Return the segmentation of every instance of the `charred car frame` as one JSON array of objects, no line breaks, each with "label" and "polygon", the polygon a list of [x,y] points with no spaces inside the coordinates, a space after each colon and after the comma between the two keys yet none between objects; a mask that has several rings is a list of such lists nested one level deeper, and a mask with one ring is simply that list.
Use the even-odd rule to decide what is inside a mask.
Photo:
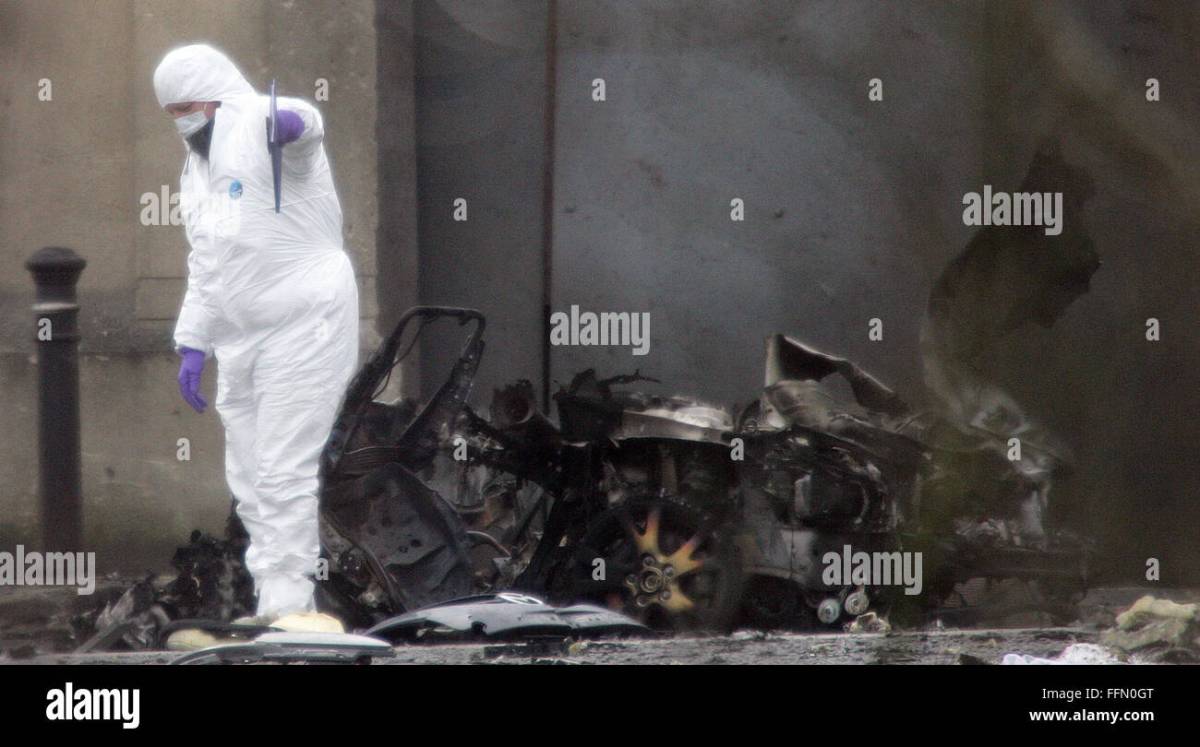
[{"label": "charred car frame", "polygon": [[[749,404],[735,411],[688,397],[651,395],[637,386],[654,381],[637,373],[603,379],[586,370],[555,395],[558,424],[538,410],[531,383],[523,380],[496,391],[486,418],[466,403],[483,351],[484,317],[472,309],[419,306],[409,311],[350,386],[323,458],[322,545],[332,573],[321,586],[322,603],[362,627],[424,606],[477,593],[520,591],[564,604],[587,600],[631,615],[653,627],[671,630],[723,630],[739,623],[765,627],[837,626],[871,610],[916,620],[931,612],[945,613],[959,583],[975,578],[1020,578],[1035,588],[1039,607],[1069,617],[1070,599],[1086,582],[1085,544],[1043,525],[1048,483],[1064,464],[1051,450],[1028,443],[1024,460],[1008,457],[1004,435],[936,413],[916,412],[890,389],[848,360],[828,355],[780,334],[767,339],[766,385]],[[425,326],[441,318],[472,327],[445,383],[421,409],[408,399],[387,403],[376,399]],[[877,553],[921,552],[925,558],[924,592],[914,600],[890,586],[826,580],[821,559],[846,547]],[[824,383],[842,380],[853,396],[840,401]]]}]

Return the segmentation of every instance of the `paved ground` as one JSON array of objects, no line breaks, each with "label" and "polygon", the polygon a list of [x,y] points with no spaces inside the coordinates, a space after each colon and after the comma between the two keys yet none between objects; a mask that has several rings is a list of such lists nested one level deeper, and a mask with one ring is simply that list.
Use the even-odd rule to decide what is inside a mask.
[{"label": "paved ground", "polygon": [[[886,634],[813,633],[807,634],[742,631],[723,636],[577,642],[566,648],[560,641],[511,644],[455,644],[399,646],[393,659],[381,661],[390,664],[517,664],[536,663],[601,664],[921,664],[998,663],[1007,652],[1053,658],[1071,643],[1097,641],[1100,629],[1111,623],[1112,614],[1149,590],[1127,587],[1093,590],[1081,606],[1081,622],[1073,627],[1019,627],[896,631]],[[180,654],[165,652],[75,654],[43,652],[50,650],[25,638],[35,626],[42,641],[65,637],[69,632],[64,619],[71,609],[87,603],[82,599],[55,598],[44,590],[20,590],[8,588],[0,594],[0,664],[74,664],[165,664]],[[1192,600],[1199,596],[1196,591],[1155,590],[1161,596]],[[70,650],[70,646],[60,645],[57,650]]]},{"label": "paved ground", "polygon": [[[958,664],[965,656],[996,664],[1005,653],[1015,652],[1051,657],[1073,642],[1094,642],[1096,631],[1060,627],[1055,629],[952,630],[882,634],[769,634],[742,630],[730,636],[581,642],[566,648],[556,642],[505,644],[451,644],[396,647],[396,657],[381,664],[527,664],[531,663],[630,664]],[[147,653],[46,655],[6,661],[15,664],[164,664],[180,654],[157,652]]]}]

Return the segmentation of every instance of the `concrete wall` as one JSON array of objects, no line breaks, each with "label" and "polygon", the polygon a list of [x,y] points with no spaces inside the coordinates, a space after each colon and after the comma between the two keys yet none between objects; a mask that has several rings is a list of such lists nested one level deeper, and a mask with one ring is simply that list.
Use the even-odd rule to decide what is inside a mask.
[{"label": "concrete wall", "polygon": [[[761,378],[761,337],[774,331],[810,332],[811,340],[876,365],[898,354],[866,340],[866,320],[874,315],[889,319],[889,337],[908,357],[894,367],[900,386],[913,390],[920,380],[915,358],[916,333],[931,277],[970,235],[960,222],[957,195],[979,183],[983,162],[984,60],[974,53],[986,42],[982,4],[887,6],[846,3],[643,3],[558,1],[552,308],[652,312],[653,347],[646,359],[616,349],[554,348],[551,378],[564,384],[580,368],[653,371],[677,389],[744,401]],[[421,302],[478,306],[489,316],[488,348],[475,392],[485,402],[493,386],[517,378],[540,379],[542,186],[547,2],[537,0],[498,4],[420,0],[415,5]],[[442,337],[427,347],[422,378],[427,390],[440,382],[456,346]],[[867,79],[886,78],[887,104],[867,102]],[[749,218],[740,224],[729,221],[731,198],[745,199]],[[459,195],[469,200],[469,220],[453,221],[451,203]],[[592,101],[592,81],[604,78],[608,100]],[[870,303],[861,303],[864,277],[873,285]]]},{"label": "concrete wall", "polygon": [[[325,116],[328,150],[343,207],[346,245],[359,275],[365,346],[375,344],[376,289],[375,4],[369,0],[340,3],[205,2],[130,0],[87,3],[65,1],[0,3],[0,110],[6,134],[0,142],[0,387],[6,402],[0,420],[0,545],[36,544],[36,413],[31,282],[22,262],[42,245],[67,245],[89,260],[80,284],[83,361],[81,367],[86,537],[102,568],[161,566],[192,528],[219,529],[228,511],[221,428],[214,411],[197,416],[178,398],[170,334],[183,293],[187,246],[181,226],[141,225],[142,194],[177,189],[184,147],[154,98],[152,71],[167,49],[202,40],[226,50],[254,86],[264,90],[273,76],[284,93],[313,100],[317,78],[328,80],[329,101],[317,101]],[[191,462],[175,460],[180,437],[191,441]],[[39,101],[39,80],[51,80],[52,100]],[[204,382],[210,401],[216,378],[210,369]]]},{"label": "concrete wall", "polygon": [[[931,278],[970,236],[960,219],[959,196],[980,182],[982,161],[983,27],[980,4],[757,3],[753,12],[735,3],[679,3],[565,2],[561,4],[555,231],[555,308],[651,312],[652,347],[648,357],[632,357],[627,349],[556,348],[553,373],[560,378],[592,365],[614,372],[639,366],[676,389],[744,403],[762,381],[762,338],[782,330],[854,358],[909,392],[920,382],[914,344]],[[884,320],[886,346],[869,342],[867,321],[874,316]],[[868,102],[868,80],[877,76],[884,81],[884,102]],[[730,218],[732,198],[745,200],[746,219],[737,223]],[[593,79],[604,79],[608,100],[598,103],[591,96]]]},{"label": "concrete wall", "polygon": [[[505,3],[481,3],[462,0],[417,0],[414,4],[417,158],[420,251],[419,290],[422,303],[476,307],[488,317],[488,345],[475,390],[489,397],[493,386],[518,378],[540,380],[542,175],[546,6],[545,0],[521,0]],[[442,383],[462,340],[448,324],[442,329],[431,329],[423,349],[421,379],[427,393]],[[467,200],[467,221],[454,221],[453,204],[458,197]]]},{"label": "concrete wall", "polygon": [[[417,240],[418,212],[417,196],[416,109],[412,3],[407,0],[382,0],[376,3],[377,147],[377,271],[379,303],[378,328],[383,335],[389,334],[404,311],[419,302],[419,260]],[[389,383],[392,395],[419,396],[420,355],[411,355]]]}]

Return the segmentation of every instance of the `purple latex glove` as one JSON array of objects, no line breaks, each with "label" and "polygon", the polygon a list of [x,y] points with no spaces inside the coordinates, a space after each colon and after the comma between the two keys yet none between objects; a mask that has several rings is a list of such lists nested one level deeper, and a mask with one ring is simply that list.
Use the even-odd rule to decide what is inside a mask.
[{"label": "purple latex glove", "polygon": [[206,357],[203,352],[181,346],[179,351],[182,359],[178,380],[181,394],[184,400],[197,412],[203,412],[207,406],[207,402],[200,392],[201,379]]},{"label": "purple latex glove", "polygon": [[[299,114],[288,110],[278,110],[278,130],[279,142],[283,145],[296,141],[302,134],[304,130],[304,123]],[[269,116],[266,121],[268,140],[270,135],[270,121]]]}]

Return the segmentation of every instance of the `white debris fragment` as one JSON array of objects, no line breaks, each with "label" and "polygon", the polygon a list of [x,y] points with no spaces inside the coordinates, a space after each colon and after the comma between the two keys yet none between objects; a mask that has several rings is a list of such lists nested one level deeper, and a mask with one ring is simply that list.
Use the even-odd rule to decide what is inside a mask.
[{"label": "white debris fragment", "polygon": [[1054,659],[1042,658],[1024,654],[1010,653],[1004,656],[1001,663],[1005,665],[1092,665],[1115,664],[1121,663],[1117,656],[1104,647],[1096,644],[1086,643],[1077,643],[1069,646]]}]

